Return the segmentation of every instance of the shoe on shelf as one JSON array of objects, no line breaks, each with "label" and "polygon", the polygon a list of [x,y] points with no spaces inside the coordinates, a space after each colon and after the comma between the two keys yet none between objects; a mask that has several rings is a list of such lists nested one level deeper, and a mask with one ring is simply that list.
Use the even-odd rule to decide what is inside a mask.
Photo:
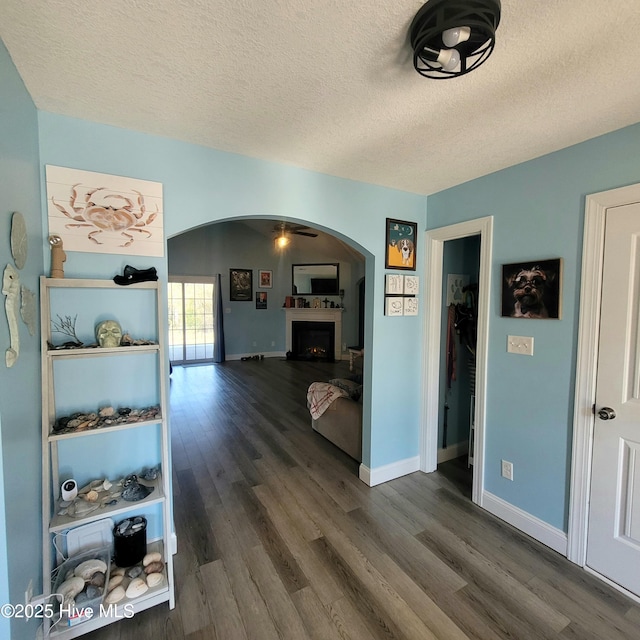
[{"label": "shoe on shelf", "polygon": [[121,285],[128,285],[148,281],[157,281],[158,279],[156,268],[154,267],[142,270],[137,269],[129,265],[126,265],[123,272],[123,275],[116,275],[113,279],[116,284]]}]

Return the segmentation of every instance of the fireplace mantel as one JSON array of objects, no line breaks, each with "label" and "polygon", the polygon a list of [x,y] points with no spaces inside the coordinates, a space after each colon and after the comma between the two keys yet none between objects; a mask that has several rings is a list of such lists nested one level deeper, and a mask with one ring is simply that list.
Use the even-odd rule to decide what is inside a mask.
[{"label": "fireplace mantel", "polygon": [[334,356],[336,360],[341,360],[342,342],[342,315],[343,309],[339,308],[285,308],[286,322],[286,347],[287,351],[292,351],[292,322],[332,322],[334,325]]}]

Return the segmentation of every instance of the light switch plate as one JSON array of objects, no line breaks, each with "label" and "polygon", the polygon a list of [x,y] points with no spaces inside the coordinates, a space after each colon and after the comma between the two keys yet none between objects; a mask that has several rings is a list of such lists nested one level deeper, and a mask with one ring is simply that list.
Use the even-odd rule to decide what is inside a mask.
[{"label": "light switch plate", "polygon": [[509,335],[507,341],[507,350],[509,353],[513,353],[533,356],[534,341],[534,337],[514,336]]}]

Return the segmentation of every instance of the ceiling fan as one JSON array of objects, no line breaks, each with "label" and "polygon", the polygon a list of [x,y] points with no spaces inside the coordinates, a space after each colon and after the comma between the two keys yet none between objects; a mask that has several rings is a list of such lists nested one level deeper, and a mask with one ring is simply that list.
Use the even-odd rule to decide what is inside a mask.
[{"label": "ceiling fan", "polygon": [[283,222],[277,225],[273,228],[273,232],[281,235],[286,234],[298,235],[310,237],[316,237],[319,235],[310,231],[304,231],[310,229],[310,227],[302,225],[292,224],[288,224]]}]

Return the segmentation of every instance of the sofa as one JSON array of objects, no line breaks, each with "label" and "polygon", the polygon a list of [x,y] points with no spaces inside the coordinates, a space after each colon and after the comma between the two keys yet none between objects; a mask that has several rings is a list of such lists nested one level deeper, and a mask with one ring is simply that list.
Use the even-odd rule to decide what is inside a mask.
[{"label": "sofa", "polygon": [[320,434],[350,456],[359,462],[362,462],[362,385],[358,381],[343,379],[333,379],[328,382],[347,394],[335,398],[324,411],[320,417],[316,419],[312,418],[312,429]]}]

